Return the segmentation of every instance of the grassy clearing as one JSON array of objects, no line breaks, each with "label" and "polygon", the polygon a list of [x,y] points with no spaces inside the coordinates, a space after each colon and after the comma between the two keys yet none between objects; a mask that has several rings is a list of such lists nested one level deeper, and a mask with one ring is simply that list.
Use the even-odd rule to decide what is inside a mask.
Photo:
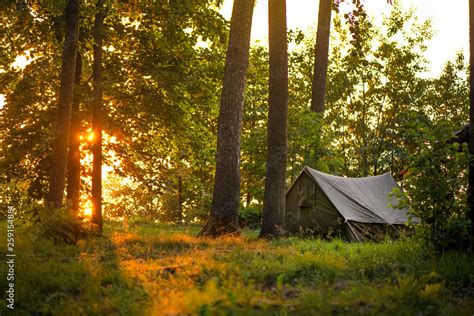
[{"label": "grassy clearing", "polygon": [[[17,229],[16,296],[16,314],[92,315],[97,314],[139,315],[143,314],[164,315],[198,314],[203,315],[291,315],[306,314],[315,315],[352,314],[371,315],[389,314],[408,315],[472,315],[474,311],[474,254],[447,253],[438,258],[432,257],[428,251],[412,241],[376,244],[351,244],[340,241],[305,240],[293,238],[269,242],[256,239],[256,232],[246,231],[241,238],[229,237],[215,240],[195,237],[197,227],[182,228],[174,226],[132,223],[126,227],[117,223],[107,223],[105,237],[80,242],[78,246],[55,245],[32,234],[21,228]],[[0,265],[0,276],[4,281],[6,265]],[[5,243],[1,243],[1,253],[4,262]],[[4,293],[7,287],[2,280],[0,290]],[[5,236],[5,225],[1,224],[0,233]],[[2,300],[0,307],[3,311],[6,303]]]}]

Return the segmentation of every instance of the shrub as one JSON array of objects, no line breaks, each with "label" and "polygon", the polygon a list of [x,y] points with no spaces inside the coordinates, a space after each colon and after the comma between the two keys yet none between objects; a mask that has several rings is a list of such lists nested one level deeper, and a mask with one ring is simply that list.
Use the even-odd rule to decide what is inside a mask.
[{"label": "shrub", "polygon": [[419,218],[421,222],[416,227],[416,235],[422,239],[431,243],[436,250],[458,249],[466,247],[469,243],[469,228],[471,224],[467,217],[467,194],[466,190],[468,158],[466,143],[462,147],[459,143],[449,144],[443,139],[443,135],[451,135],[445,131],[435,130],[429,132],[425,130],[423,141],[419,143],[418,150],[414,152],[410,158],[410,166],[405,176],[405,183],[406,193],[400,204],[402,207],[409,205],[411,214]]},{"label": "shrub", "polygon": [[261,226],[262,218],[262,211],[256,208],[243,208],[240,210],[239,217],[239,221],[241,228],[246,227],[252,229],[256,229],[260,227]]},{"label": "shrub", "polygon": [[56,243],[76,244],[78,240],[88,237],[93,234],[95,228],[93,224],[85,221],[80,217],[74,214],[67,208],[62,208],[54,210],[44,207],[38,210],[39,215],[38,232],[41,236],[52,240]]}]

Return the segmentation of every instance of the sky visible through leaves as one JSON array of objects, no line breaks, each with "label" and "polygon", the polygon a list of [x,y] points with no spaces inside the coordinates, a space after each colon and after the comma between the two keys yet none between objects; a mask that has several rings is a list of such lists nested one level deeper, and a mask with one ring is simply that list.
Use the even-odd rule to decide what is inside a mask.
[{"label": "sky visible through leaves", "polygon": [[[430,62],[431,72],[427,75],[432,76],[438,76],[445,63],[454,58],[457,52],[462,50],[467,58],[469,41],[468,32],[469,27],[468,20],[468,1],[464,0],[453,0],[449,1],[435,0],[398,0],[398,3],[405,8],[415,7],[419,20],[425,20],[431,17],[434,31],[436,32],[433,38],[428,44],[428,48],[426,55]],[[287,11],[288,27],[291,29],[298,28],[304,31],[308,29],[315,29],[317,18],[319,1],[315,0],[287,0]],[[268,34],[268,0],[257,0],[254,16],[252,31],[252,40],[266,41]],[[381,24],[382,16],[389,14],[391,7],[385,0],[365,0],[365,5],[370,16],[376,19],[377,24]],[[230,19],[233,1],[231,0],[225,0],[221,12],[228,19]]]}]

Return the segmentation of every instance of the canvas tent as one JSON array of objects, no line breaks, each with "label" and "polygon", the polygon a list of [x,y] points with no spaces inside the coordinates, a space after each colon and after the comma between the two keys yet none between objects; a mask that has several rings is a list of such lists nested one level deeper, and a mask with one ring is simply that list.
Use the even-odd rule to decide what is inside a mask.
[{"label": "canvas tent", "polygon": [[310,168],[306,166],[289,189],[286,196],[286,223],[288,231],[295,233],[303,231],[324,235],[336,234],[349,241],[361,241],[369,239],[378,239],[388,234],[398,234],[408,220],[407,210],[390,207],[397,204],[396,198],[388,195],[398,185],[389,173],[377,176],[361,178],[349,178],[330,175]]}]

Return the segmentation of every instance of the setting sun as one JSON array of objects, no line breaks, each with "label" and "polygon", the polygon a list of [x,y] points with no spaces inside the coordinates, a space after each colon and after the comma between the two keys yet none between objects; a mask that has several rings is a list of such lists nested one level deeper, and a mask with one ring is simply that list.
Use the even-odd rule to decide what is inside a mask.
[{"label": "setting sun", "polygon": [[91,142],[94,140],[94,134],[91,130],[91,133],[90,131],[87,137],[87,139],[90,143]]},{"label": "setting sun", "polygon": [[92,215],[92,210],[91,208],[87,208],[83,210],[83,215],[86,217],[91,217]]},{"label": "setting sun", "polygon": [[89,200],[87,200],[85,204],[85,206],[84,204],[81,211],[81,215],[87,220],[91,218],[92,214],[92,202]]}]

